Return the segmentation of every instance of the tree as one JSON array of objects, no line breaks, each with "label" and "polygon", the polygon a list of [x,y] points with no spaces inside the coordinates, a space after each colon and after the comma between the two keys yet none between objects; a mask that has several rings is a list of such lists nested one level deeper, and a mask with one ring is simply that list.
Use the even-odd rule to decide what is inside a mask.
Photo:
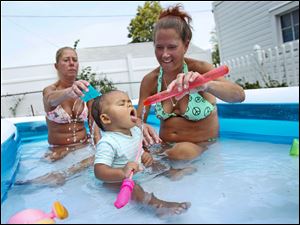
[{"label": "tree", "polygon": [[217,37],[216,32],[214,29],[211,33],[212,36],[211,37],[210,41],[212,45],[212,59],[213,65],[216,67],[219,63],[220,65],[220,57],[219,52],[218,41]]},{"label": "tree", "polygon": [[73,48],[76,50],[78,44],[80,40],[81,39],[79,39],[75,41],[74,44]]},{"label": "tree", "polygon": [[146,1],[143,7],[139,6],[138,7],[137,13],[135,18],[131,20],[130,24],[127,28],[129,31],[128,37],[132,39],[131,43],[148,42],[149,42],[153,41],[153,37],[152,35],[155,22],[158,20],[159,15],[162,10],[162,7],[161,7],[159,2],[155,1]]},{"label": "tree", "polygon": [[[108,80],[106,77],[106,76],[102,79],[96,79],[96,75],[98,75],[94,72],[92,72],[92,70],[91,66],[86,66],[88,67],[84,67],[80,73],[78,75],[76,80],[85,80],[89,82],[90,84],[91,85],[103,94],[113,90],[116,90],[116,88],[113,83],[113,82]],[[106,74],[101,73],[100,75],[104,75]]]}]

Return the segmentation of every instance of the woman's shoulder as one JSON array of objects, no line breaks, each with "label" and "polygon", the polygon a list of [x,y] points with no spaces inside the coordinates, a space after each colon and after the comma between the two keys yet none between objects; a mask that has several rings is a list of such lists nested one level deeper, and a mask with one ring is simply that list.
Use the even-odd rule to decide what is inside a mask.
[{"label": "woman's shoulder", "polygon": [[144,76],[143,81],[147,82],[145,83],[152,82],[156,82],[159,74],[159,67],[156,68]]},{"label": "woman's shoulder", "polygon": [[198,60],[190,58],[184,58],[184,59],[188,66],[188,69],[191,71],[195,71],[200,73],[201,74],[205,73],[213,69],[214,68],[213,65],[205,61]]},{"label": "woman's shoulder", "polygon": [[43,94],[47,94],[49,92],[53,91],[57,89],[57,82],[54,83],[48,86],[43,89]]},{"label": "woman's shoulder", "polygon": [[[143,93],[147,93],[146,95],[148,96],[156,92],[157,85],[157,81],[159,72],[159,67],[157,67],[157,68],[153,70],[147,74],[146,74],[142,80],[141,84],[141,88],[140,88]],[[140,97],[142,97],[141,95]]]}]

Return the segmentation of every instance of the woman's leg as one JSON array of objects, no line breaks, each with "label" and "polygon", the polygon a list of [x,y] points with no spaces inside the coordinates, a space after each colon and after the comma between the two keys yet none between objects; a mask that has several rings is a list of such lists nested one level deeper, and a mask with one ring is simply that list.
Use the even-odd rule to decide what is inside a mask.
[{"label": "woman's leg", "polygon": [[207,151],[207,145],[204,143],[199,144],[195,144],[190,142],[180,142],[178,143],[177,143],[172,147],[164,151],[164,153],[169,159],[174,160],[189,160],[194,159],[201,155],[206,149]]},{"label": "woman's leg", "polygon": [[[183,176],[191,174],[197,171],[195,167],[190,165],[188,166],[181,164],[180,168],[171,164],[176,163],[182,163],[179,161],[188,161],[195,158],[201,154],[207,147],[207,143],[202,143],[198,145],[188,142],[182,142],[180,143],[171,144],[167,143],[163,143],[159,145],[154,145],[147,148],[147,149],[151,154],[165,157],[169,160],[167,160],[169,168],[163,168],[162,160],[164,161],[166,159],[155,160],[152,165],[152,171],[159,174],[156,176],[165,176],[173,180],[180,180]],[[170,164],[170,160],[174,162]]]},{"label": "woman's leg", "polygon": [[17,185],[32,184],[43,185],[52,186],[56,186],[63,185],[66,181],[69,178],[73,175],[80,172],[86,168],[93,165],[94,160],[94,156],[91,156],[75,164],[65,170],[56,171],[48,173],[42,176],[35,178],[31,180],[21,181],[16,181],[15,184]]},{"label": "woman's leg", "polygon": [[23,181],[19,180],[14,183],[16,185],[24,185],[33,184],[38,185],[57,186],[62,185],[65,183],[67,174],[63,171],[56,171],[54,172],[48,173],[42,176],[35,178],[31,180],[27,180]]},{"label": "woman's leg", "polygon": [[51,151],[46,152],[45,156],[44,157],[48,160],[53,162],[55,161],[63,158],[69,153],[82,148],[89,145],[89,139],[86,139],[84,142],[80,143],[76,143],[75,145],[63,146],[57,146],[59,145],[53,146],[49,146],[49,150]]}]

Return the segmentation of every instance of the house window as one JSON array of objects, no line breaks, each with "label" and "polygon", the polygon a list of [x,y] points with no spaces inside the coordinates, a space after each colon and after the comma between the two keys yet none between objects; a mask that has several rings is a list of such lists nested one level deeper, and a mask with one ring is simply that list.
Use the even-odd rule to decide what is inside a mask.
[{"label": "house window", "polygon": [[284,43],[287,42],[299,39],[299,9],[297,9],[295,10],[290,12],[281,16],[280,15],[281,28],[282,34],[282,38]]}]

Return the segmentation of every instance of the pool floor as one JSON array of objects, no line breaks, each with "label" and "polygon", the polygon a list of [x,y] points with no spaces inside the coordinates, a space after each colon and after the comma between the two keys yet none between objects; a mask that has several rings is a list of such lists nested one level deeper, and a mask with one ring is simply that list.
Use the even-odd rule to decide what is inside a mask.
[{"label": "pool floor", "polygon": [[[14,185],[8,192],[7,199],[1,204],[1,223],[6,223],[10,216],[17,212],[26,208],[35,208],[50,212],[51,206],[54,201],[58,200],[69,210],[69,218],[61,221],[56,219],[57,223],[73,224],[78,223],[137,223],[141,224],[152,223],[292,223],[299,224],[299,157],[289,156],[290,145],[224,138],[220,138],[218,142],[214,144],[198,159],[191,164],[197,168],[197,173],[183,177],[180,181],[172,181],[165,177],[159,177],[145,181],[141,184],[145,190],[153,193],[161,199],[171,201],[190,201],[192,206],[186,213],[181,215],[162,219],[155,216],[151,210],[131,202],[123,208],[117,210],[113,204],[117,195],[105,189],[99,181],[94,178],[92,166],[68,181],[64,185],[56,187],[42,187],[30,185]],[[22,145],[24,154],[21,160],[20,169],[22,169],[22,164],[37,162],[42,163],[39,158],[45,151],[47,143],[44,139],[33,143],[26,143]],[[27,171],[19,171],[21,175]],[[34,154],[39,147],[39,152]]]}]

